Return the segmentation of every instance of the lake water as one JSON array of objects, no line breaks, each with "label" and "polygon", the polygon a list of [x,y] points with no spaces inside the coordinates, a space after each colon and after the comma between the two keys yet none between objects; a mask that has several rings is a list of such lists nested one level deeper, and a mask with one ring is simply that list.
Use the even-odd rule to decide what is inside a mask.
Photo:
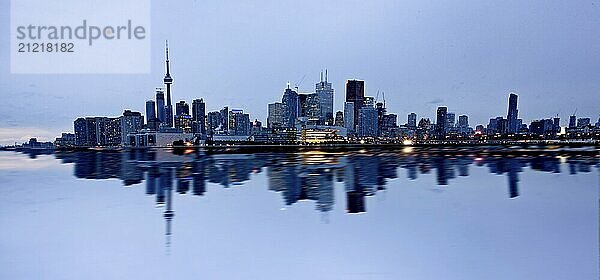
[{"label": "lake water", "polygon": [[405,148],[398,151],[371,151],[337,152],[302,151],[294,153],[208,154],[186,151],[62,152],[48,154],[0,153],[0,279],[386,279],[599,279],[599,217],[600,159],[597,152],[502,152]]}]

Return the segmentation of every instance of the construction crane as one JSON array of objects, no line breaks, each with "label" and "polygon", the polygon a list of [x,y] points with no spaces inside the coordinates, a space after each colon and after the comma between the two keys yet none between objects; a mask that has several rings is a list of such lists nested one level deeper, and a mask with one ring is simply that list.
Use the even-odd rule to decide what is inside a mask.
[{"label": "construction crane", "polygon": [[[382,90],[381,92],[383,100],[383,107],[386,108],[386,105],[385,94]],[[378,101],[380,91],[378,89],[376,96],[375,103],[379,102]]]},{"label": "construction crane", "polygon": [[302,83],[306,77],[306,74],[304,74],[301,79],[297,82],[296,81],[295,86],[296,92],[299,92],[299,87]]}]

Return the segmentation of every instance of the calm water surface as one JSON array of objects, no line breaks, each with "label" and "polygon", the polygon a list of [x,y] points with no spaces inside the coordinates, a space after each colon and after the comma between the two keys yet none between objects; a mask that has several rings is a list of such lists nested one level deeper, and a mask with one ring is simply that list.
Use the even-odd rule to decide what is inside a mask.
[{"label": "calm water surface", "polygon": [[400,151],[316,152],[210,155],[180,151],[62,152],[35,155],[0,151],[0,279],[406,279],[599,279],[599,158],[597,153],[521,153],[501,154],[454,150],[450,151],[407,149]]}]

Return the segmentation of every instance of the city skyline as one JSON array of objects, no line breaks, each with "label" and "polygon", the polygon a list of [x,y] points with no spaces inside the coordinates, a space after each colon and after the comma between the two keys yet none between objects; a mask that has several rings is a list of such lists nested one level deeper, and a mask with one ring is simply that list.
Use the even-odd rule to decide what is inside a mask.
[{"label": "city skyline", "polygon": [[[268,109],[265,127],[262,120],[252,119],[249,112],[226,105],[217,111],[206,112],[206,104],[202,98],[192,100],[192,114],[190,114],[190,104],[183,100],[176,102],[174,115],[171,89],[174,79],[171,73],[168,39],[165,43],[165,74],[163,80],[164,87],[155,87],[156,97],[145,101],[145,121],[142,113],[126,109],[120,117],[95,116],[78,117],[73,123],[73,133],[65,132],[52,143],[60,148],[85,147],[163,147],[180,145],[195,146],[230,144],[306,144],[383,143],[413,142],[428,143],[433,140],[444,141],[477,141],[461,143],[480,143],[503,139],[509,140],[564,139],[596,139],[600,133],[600,116],[597,122],[590,118],[577,118],[576,111],[569,117],[568,126],[562,127],[559,114],[551,118],[537,118],[529,124],[519,117],[518,94],[509,92],[507,116],[490,117],[488,124],[469,125],[469,116],[462,112],[457,121],[456,112],[449,111],[447,106],[437,106],[435,121],[423,115],[416,126],[417,113],[411,112],[403,125],[398,120],[398,115],[387,112],[385,92],[378,92],[375,97],[365,95],[365,80],[346,79],[344,110],[335,111],[334,101],[335,91],[328,79],[328,70],[321,70],[319,82],[315,84],[315,91],[300,92],[299,86],[305,77],[293,86],[288,82],[280,102],[266,104]],[[48,143],[32,137],[27,144],[31,148],[50,147]],[[337,120],[334,124],[334,111]]]},{"label": "city skyline", "polygon": [[[210,110],[217,109],[210,104],[228,103],[233,108],[244,106],[254,108],[277,100],[275,96],[288,80],[295,82],[307,75],[306,81],[318,81],[318,69],[329,68],[329,78],[337,92],[334,102],[338,111],[343,102],[340,94],[346,78],[360,78],[367,81],[366,92],[373,97],[378,89],[387,93],[389,107],[401,117],[415,110],[418,115],[432,118],[436,107],[443,103],[456,112],[468,112],[472,123],[486,123],[489,112],[504,113],[505,107],[499,102],[485,102],[489,100],[503,100],[506,93],[512,91],[519,93],[522,106],[527,109],[521,116],[526,120],[560,114],[563,120],[576,109],[579,113],[595,119],[600,89],[593,73],[600,73],[600,54],[593,48],[599,40],[593,27],[599,25],[598,6],[592,3],[534,2],[507,1],[493,4],[453,1],[447,4],[456,8],[441,10],[429,3],[376,1],[367,3],[309,2],[301,7],[285,1],[259,8],[245,3],[241,9],[218,3],[185,1],[174,5],[153,2],[152,58],[163,54],[162,43],[164,38],[169,38],[177,49],[178,57],[171,61],[178,66],[173,72],[180,82],[172,89],[180,99],[190,100],[202,95]],[[12,75],[6,67],[1,70],[0,87],[8,106],[0,119],[0,134],[4,144],[11,144],[9,138],[45,135],[49,138],[69,128],[73,117],[83,115],[119,115],[122,107],[143,112],[143,107],[134,101],[154,89],[158,77],[164,77],[163,64],[153,59],[151,75]],[[8,2],[1,4],[2,25],[8,26]],[[175,27],[185,24],[212,28],[183,29]],[[262,120],[266,119],[266,109],[254,116]],[[0,61],[8,62],[7,53],[1,52]],[[8,39],[0,42],[8,50]],[[248,18],[244,12],[260,16]],[[307,82],[299,88],[311,88]],[[316,17],[322,20],[307,20]],[[58,112],[52,108],[63,108]]]}]

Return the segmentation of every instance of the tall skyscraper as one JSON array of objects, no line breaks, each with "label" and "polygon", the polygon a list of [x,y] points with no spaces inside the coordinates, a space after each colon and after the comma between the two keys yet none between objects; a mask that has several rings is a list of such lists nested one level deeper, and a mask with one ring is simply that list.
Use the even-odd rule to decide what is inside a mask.
[{"label": "tall skyscraper", "polygon": [[515,133],[518,131],[517,124],[518,113],[517,104],[517,100],[518,96],[514,93],[510,93],[509,98],[508,110],[507,119],[508,126],[507,129],[509,133]]},{"label": "tall skyscraper", "polygon": [[321,71],[321,78],[320,82],[315,85],[316,93],[320,109],[320,117],[323,124],[332,125],[334,120],[333,113],[333,105],[334,89],[332,88],[332,84],[328,82],[328,74],[326,69],[325,72],[325,78],[323,81],[323,74]]},{"label": "tall skyscraper", "polygon": [[387,111],[384,105],[385,104],[381,102],[377,102],[379,103],[376,103],[376,107],[378,119],[378,126],[377,135],[381,135],[381,133],[383,129],[384,121],[384,117],[387,113]]},{"label": "tall skyscraper", "polygon": [[166,96],[165,115],[165,119],[163,120],[167,126],[172,127],[173,127],[173,110],[171,100],[171,84],[173,83],[173,79],[170,74],[170,68],[169,55],[168,42],[166,42],[166,73],[164,78],[163,81],[165,85],[166,91]]},{"label": "tall skyscraper", "polygon": [[156,130],[157,128],[156,113],[156,102],[152,100],[148,100],[146,103],[146,120],[147,128],[151,129],[152,130]]},{"label": "tall skyscraper", "polygon": [[468,116],[466,115],[461,115],[459,116],[458,127],[463,128],[465,128],[469,126],[468,121]]},{"label": "tall skyscraper", "polygon": [[271,129],[275,128],[279,128],[283,127],[284,117],[284,107],[283,103],[275,102],[277,103],[274,103],[268,104],[267,128]]},{"label": "tall skyscraper", "polygon": [[224,108],[220,110],[221,118],[220,117],[221,122],[220,126],[220,130],[226,134],[228,134],[230,130],[230,113],[229,108],[230,107],[226,106]]},{"label": "tall skyscraper", "polygon": [[346,80],[346,102],[353,102],[354,106],[354,124],[358,124],[358,121],[360,108],[363,108],[365,96],[364,91],[364,81],[360,80]]},{"label": "tall skyscraper", "polygon": [[218,111],[212,111],[214,112],[209,112],[207,115],[207,134],[213,135],[215,132],[220,126],[222,122],[221,120],[222,118],[221,113]]},{"label": "tall skyscraper", "polygon": [[554,119],[553,117],[553,130],[555,133],[559,133],[561,129],[560,124],[560,119],[559,117],[555,117]]},{"label": "tall skyscraper", "polygon": [[442,106],[437,108],[436,121],[436,136],[440,139],[445,139],[448,121],[447,123],[447,107]]},{"label": "tall skyscraper", "polygon": [[201,99],[197,99],[193,100],[192,105],[192,116],[194,124],[193,127],[193,132],[196,133],[202,133],[202,134],[206,133],[206,105],[202,98]]},{"label": "tall skyscraper", "polygon": [[378,120],[378,112],[376,108],[371,105],[365,105],[360,109],[359,113],[360,115],[358,119],[357,132],[358,136],[363,137],[374,137],[378,136],[379,121]]},{"label": "tall skyscraper", "polygon": [[571,128],[575,128],[576,126],[576,117],[575,115],[571,115],[569,118],[569,126],[567,127]]},{"label": "tall skyscraper", "polygon": [[290,88],[289,83],[284,93],[282,98],[282,102],[284,106],[284,118],[283,123],[284,127],[295,127],[295,123],[296,119],[299,115],[299,104],[298,93]]},{"label": "tall skyscraper", "polygon": [[345,102],[344,105],[344,126],[347,130],[350,134],[351,133],[355,132],[355,118],[354,116],[355,112],[354,103],[352,102]]},{"label": "tall skyscraper", "polygon": [[163,124],[166,123],[166,109],[165,104],[164,89],[160,88],[156,88],[156,113],[158,121],[159,124]]},{"label": "tall skyscraper", "polygon": [[231,120],[232,118],[231,130],[233,135],[243,136],[251,134],[250,133],[250,129],[251,125],[249,117],[249,114],[244,114],[242,110],[232,110],[231,114],[232,114]]},{"label": "tall skyscraper", "polygon": [[447,124],[446,129],[448,133],[455,125],[456,119],[456,114],[452,112],[448,112],[447,115]]},{"label": "tall skyscraper", "polygon": [[316,93],[304,93],[298,94],[298,98],[299,108],[298,117],[306,117],[311,123],[316,124],[321,124],[325,121],[321,116],[321,107],[319,103],[319,98]]},{"label": "tall skyscraper", "polygon": [[407,126],[411,128],[415,128],[416,127],[416,123],[417,117],[416,113],[411,113],[408,115]]}]

